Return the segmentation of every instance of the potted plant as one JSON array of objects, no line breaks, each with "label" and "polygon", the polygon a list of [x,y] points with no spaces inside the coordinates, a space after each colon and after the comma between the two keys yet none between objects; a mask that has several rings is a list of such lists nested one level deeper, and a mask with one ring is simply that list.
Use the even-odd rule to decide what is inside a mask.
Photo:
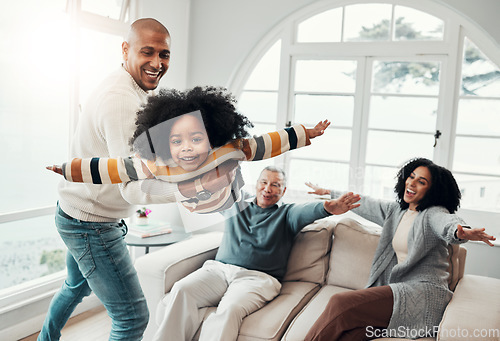
[{"label": "potted plant", "polygon": [[150,212],[151,214],[151,210],[146,208],[147,207],[142,207],[144,208],[139,209],[136,211],[137,215],[136,223],[139,225],[147,225],[148,223],[148,216]]}]

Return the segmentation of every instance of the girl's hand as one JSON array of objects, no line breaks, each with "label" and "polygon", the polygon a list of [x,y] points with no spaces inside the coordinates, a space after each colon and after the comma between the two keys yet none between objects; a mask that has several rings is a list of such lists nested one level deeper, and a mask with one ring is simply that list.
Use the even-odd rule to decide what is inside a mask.
[{"label": "girl's hand", "polygon": [[459,224],[457,227],[457,236],[459,239],[463,239],[477,241],[481,241],[491,246],[495,246],[489,241],[494,241],[497,239],[493,236],[489,235],[488,234],[484,232],[486,228],[465,228],[465,229]]},{"label": "girl's hand", "polygon": [[322,188],[310,182],[306,182],[305,185],[313,189],[315,191],[309,191],[308,194],[325,195],[330,195],[330,190]]},{"label": "girl's hand", "polygon": [[314,128],[310,129],[307,129],[306,128],[309,139],[312,139],[318,136],[319,136],[323,135],[326,128],[332,123],[327,120],[323,120],[325,121],[320,121]]},{"label": "girl's hand", "polygon": [[57,165],[53,165],[51,166],[46,166],[46,169],[50,170],[58,174],[63,175],[62,169],[61,166]]}]

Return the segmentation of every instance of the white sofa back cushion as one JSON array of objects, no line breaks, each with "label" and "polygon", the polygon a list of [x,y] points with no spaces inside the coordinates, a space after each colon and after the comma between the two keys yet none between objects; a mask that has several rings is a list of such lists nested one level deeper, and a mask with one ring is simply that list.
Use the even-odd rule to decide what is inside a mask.
[{"label": "white sofa back cushion", "polygon": [[286,281],[303,281],[321,284],[325,283],[325,278],[328,270],[329,254],[331,246],[333,229],[336,223],[330,216],[316,221],[303,228],[296,237],[288,261],[287,271],[283,280]]},{"label": "white sofa back cushion", "polygon": [[[361,289],[365,287],[367,282],[374,255],[380,236],[381,228],[369,227],[349,218],[346,218],[339,221],[335,227],[333,234],[333,238],[332,249],[330,255],[330,267],[326,282],[329,284],[352,289]],[[460,245],[448,245],[449,254],[448,258],[449,264],[448,271],[450,274],[448,281],[450,289],[454,290],[459,280],[463,278],[466,254],[466,248]]]},{"label": "white sofa back cushion", "polygon": [[346,218],[339,221],[334,229],[333,236],[333,242],[330,257],[330,267],[326,282],[328,284],[351,289],[361,289],[365,287],[367,282],[374,255],[380,236],[380,229],[363,226],[354,219]]}]

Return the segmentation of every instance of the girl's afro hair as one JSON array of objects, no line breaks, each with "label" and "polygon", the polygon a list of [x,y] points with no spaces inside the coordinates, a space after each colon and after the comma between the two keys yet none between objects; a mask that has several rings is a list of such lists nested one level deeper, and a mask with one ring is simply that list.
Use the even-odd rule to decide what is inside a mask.
[{"label": "girl's afro hair", "polygon": [[[139,136],[152,127],[185,114],[199,110],[203,119],[206,131],[212,148],[220,147],[233,140],[249,136],[247,129],[254,126],[247,117],[239,113],[235,108],[236,100],[225,88],[209,86],[203,87],[198,86],[185,91],[171,89],[161,89],[158,95],[150,97],[146,105],[138,112],[136,123],[137,127],[130,142],[133,144]],[[133,148],[143,157],[150,158],[152,152],[145,143],[137,143]],[[156,150],[157,153],[166,156],[170,154],[168,150]],[[167,146],[168,136],[161,137],[166,141],[161,146]]]}]

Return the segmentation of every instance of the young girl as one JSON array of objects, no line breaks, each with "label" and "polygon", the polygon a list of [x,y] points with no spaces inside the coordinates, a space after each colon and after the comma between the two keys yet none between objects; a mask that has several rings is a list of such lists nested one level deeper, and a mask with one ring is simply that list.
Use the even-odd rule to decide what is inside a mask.
[{"label": "young girl", "polygon": [[[447,271],[448,243],[457,244],[471,240],[482,241],[492,246],[493,237],[485,233],[483,228],[468,228],[460,218],[453,213],[458,209],[461,196],[458,186],[451,172],[427,159],[417,158],[410,161],[399,170],[395,191],[397,195],[397,202],[389,202],[365,197],[358,202],[362,205],[352,211],[382,226],[383,230],[375,254],[366,289],[346,292],[332,296],[325,310],[309,331],[305,340],[367,340],[367,327],[386,329],[393,335],[404,338],[410,338],[413,332],[422,330],[435,331],[441,320],[445,309],[452,296],[447,281],[449,275]],[[321,195],[330,194],[333,198],[340,193],[316,187],[310,183],[305,184],[314,189],[311,193]]]},{"label": "young girl", "polygon": [[246,117],[238,113],[234,106],[235,101],[231,95],[220,88],[210,87],[196,87],[185,92],[173,90],[162,90],[158,96],[151,98],[145,108],[138,113],[137,128],[131,141],[133,148],[137,155],[126,158],[107,158],[75,159],[60,166],[46,167],[62,175],[69,181],[102,184],[113,184],[155,177],[161,180],[172,182],[181,182],[194,179],[196,194],[190,198],[178,193],[178,200],[192,212],[207,213],[226,209],[239,199],[239,190],[244,184],[238,168],[236,177],[228,180],[228,185],[214,192],[206,191],[201,182],[201,176],[219,166],[234,160],[241,161],[257,161],[276,156],[293,149],[302,147],[310,144],[310,139],[321,135],[330,124],[327,120],[320,122],[312,129],[306,129],[301,124],[253,138],[243,138],[248,136],[247,127],[253,126]]}]

